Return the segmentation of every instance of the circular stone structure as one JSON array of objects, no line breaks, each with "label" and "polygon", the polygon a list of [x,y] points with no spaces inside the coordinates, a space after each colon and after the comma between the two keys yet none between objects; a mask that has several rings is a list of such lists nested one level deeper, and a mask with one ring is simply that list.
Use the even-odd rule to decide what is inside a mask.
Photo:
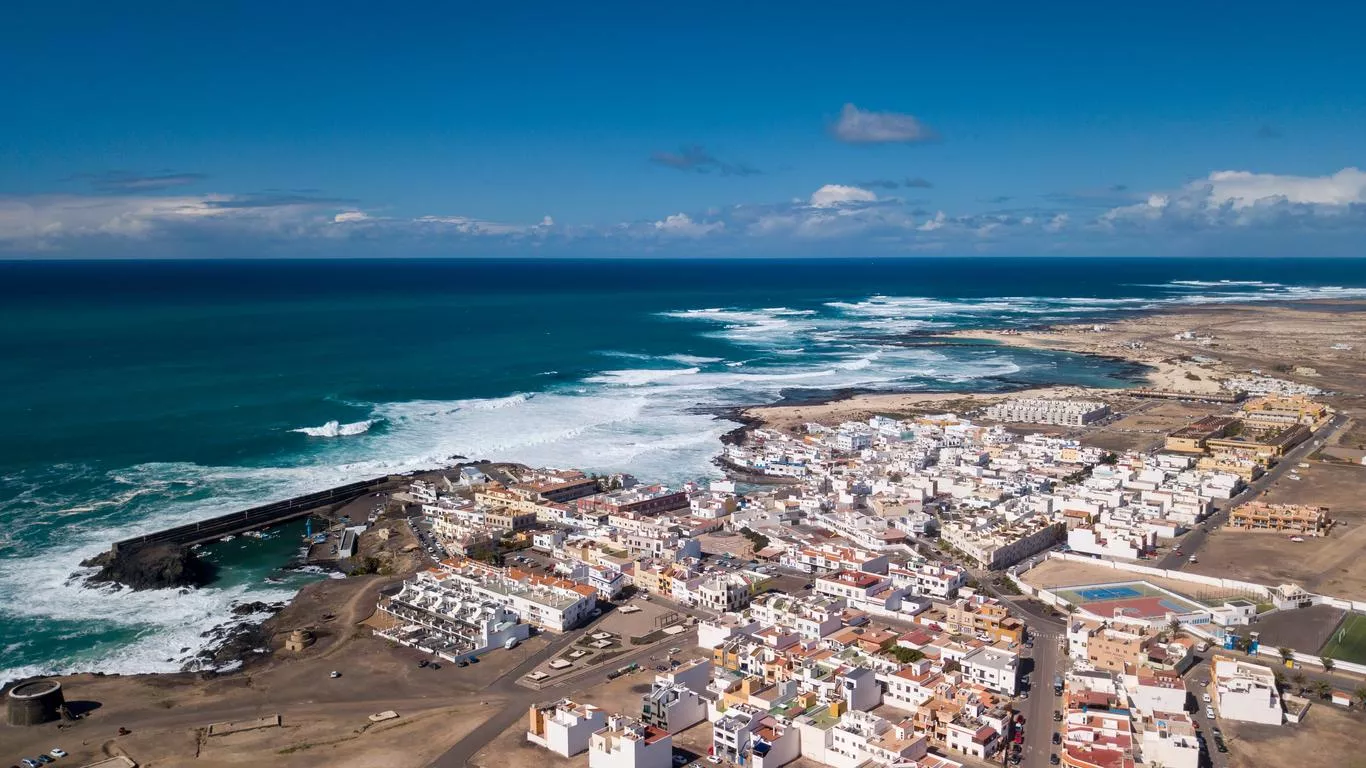
[{"label": "circular stone structure", "polygon": [[37,680],[18,684],[10,690],[6,698],[7,721],[10,726],[25,726],[36,725],[59,719],[61,707],[65,704],[60,682],[53,680]]}]

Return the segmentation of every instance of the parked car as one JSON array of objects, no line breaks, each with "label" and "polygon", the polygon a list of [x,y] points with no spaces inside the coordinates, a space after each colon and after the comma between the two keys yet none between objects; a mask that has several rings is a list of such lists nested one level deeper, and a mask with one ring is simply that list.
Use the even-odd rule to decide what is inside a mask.
[{"label": "parked car", "polygon": [[1202,694],[1203,703],[1210,704],[1212,700],[1210,694],[1206,692]]},{"label": "parked car", "polygon": [[65,750],[55,747],[50,750],[49,754],[56,758],[63,758],[68,756],[68,754]]},{"label": "parked car", "polygon": [[1060,765],[1060,760],[1059,756],[1055,753],[1050,755],[1050,760],[1049,758],[1050,765]]},{"label": "parked car", "polygon": [[1212,706],[1206,706],[1206,717],[1211,720],[1215,719],[1215,714],[1214,710]]},{"label": "parked car", "polygon": [[342,674],[338,671],[335,670],[331,671],[329,676],[333,679],[340,678]]},{"label": "parked car", "polygon": [[1052,735],[1052,744],[1057,745],[1061,743],[1061,734],[1055,731]]}]

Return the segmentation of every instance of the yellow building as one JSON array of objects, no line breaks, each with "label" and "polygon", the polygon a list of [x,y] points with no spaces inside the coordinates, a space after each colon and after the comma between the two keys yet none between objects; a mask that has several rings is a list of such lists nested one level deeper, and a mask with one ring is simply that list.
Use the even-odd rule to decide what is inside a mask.
[{"label": "yellow building", "polygon": [[1248,425],[1265,428],[1298,424],[1312,427],[1321,423],[1330,416],[1330,409],[1325,405],[1314,402],[1302,396],[1269,396],[1250,401],[1244,405],[1239,415]]},{"label": "yellow building", "polygon": [[1208,416],[1169,434],[1165,442],[1165,449],[1169,451],[1188,453],[1203,453],[1206,449],[1209,440],[1224,437],[1237,422],[1235,418],[1220,416]]},{"label": "yellow building", "polygon": [[1331,524],[1328,508],[1303,505],[1277,504],[1255,501],[1238,506],[1231,511],[1227,527],[1238,530],[1265,531],[1312,536],[1324,535]]}]

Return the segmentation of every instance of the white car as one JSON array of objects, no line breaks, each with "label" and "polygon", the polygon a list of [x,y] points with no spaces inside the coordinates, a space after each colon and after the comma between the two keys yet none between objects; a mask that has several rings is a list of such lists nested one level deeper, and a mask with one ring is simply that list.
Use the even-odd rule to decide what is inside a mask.
[{"label": "white car", "polygon": [[1210,694],[1206,692],[1203,695],[1203,702],[1210,705],[1212,700]]},{"label": "white car", "polygon": [[52,757],[57,758],[63,758],[68,756],[68,753],[64,750],[60,748],[52,748],[49,753]]},{"label": "white car", "polygon": [[1211,720],[1215,719],[1215,712],[1212,706],[1206,706],[1206,717]]}]

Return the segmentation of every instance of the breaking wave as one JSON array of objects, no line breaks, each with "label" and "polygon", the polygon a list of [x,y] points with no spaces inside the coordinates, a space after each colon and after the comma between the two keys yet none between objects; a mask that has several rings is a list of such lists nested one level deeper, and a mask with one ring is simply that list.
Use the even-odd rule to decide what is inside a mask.
[{"label": "breaking wave", "polygon": [[291,430],[291,432],[300,433],[312,437],[335,437],[359,435],[369,431],[372,426],[379,422],[375,418],[361,421],[343,424],[336,420],[331,420],[320,426],[299,428]]}]

